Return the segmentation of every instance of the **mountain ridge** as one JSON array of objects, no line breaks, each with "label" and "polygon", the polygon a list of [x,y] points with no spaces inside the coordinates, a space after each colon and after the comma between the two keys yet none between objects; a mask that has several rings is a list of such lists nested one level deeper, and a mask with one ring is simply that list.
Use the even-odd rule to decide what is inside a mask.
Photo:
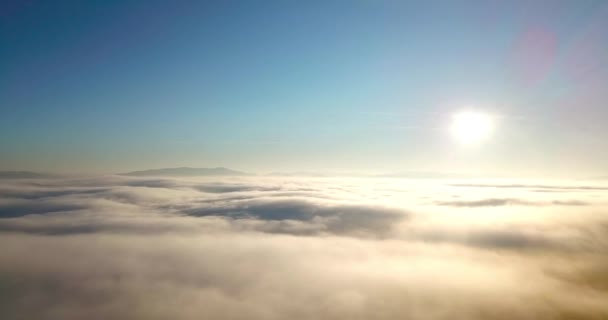
[{"label": "mountain ridge", "polygon": [[172,168],[163,168],[134,171],[123,173],[119,173],[119,175],[134,176],[250,176],[254,174],[230,169],[224,167],[206,168],[182,167],[174,167]]}]

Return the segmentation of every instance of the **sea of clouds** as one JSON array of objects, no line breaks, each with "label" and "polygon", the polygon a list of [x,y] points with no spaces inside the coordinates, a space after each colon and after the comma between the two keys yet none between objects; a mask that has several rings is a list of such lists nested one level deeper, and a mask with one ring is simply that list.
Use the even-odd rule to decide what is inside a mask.
[{"label": "sea of clouds", "polygon": [[207,178],[141,178],[108,176],[83,178],[0,179],[0,319],[352,319],[608,319],[608,184],[587,181],[415,180],[389,178],[336,178],[260,177]]}]

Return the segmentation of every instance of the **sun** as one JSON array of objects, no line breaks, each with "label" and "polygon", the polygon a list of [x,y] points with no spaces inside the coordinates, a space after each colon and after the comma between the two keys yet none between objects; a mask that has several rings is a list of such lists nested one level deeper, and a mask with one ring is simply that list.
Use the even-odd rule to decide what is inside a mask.
[{"label": "sun", "polygon": [[476,111],[463,111],[453,115],[450,130],[454,138],[460,143],[466,145],[474,145],[487,140],[490,136],[494,128],[493,118],[490,115]]}]

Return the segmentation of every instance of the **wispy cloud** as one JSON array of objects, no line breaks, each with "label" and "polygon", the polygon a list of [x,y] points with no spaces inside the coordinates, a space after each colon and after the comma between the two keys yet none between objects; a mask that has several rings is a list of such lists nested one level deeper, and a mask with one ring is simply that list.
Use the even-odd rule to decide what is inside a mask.
[{"label": "wispy cloud", "polygon": [[584,201],[572,200],[555,200],[547,202],[531,201],[519,199],[503,198],[486,198],[488,199],[470,200],[446,201],[437,201],[436,204],[441,206],[464,207],[490,207],[511,205],[528,206],[544,206],[548,205],[567,206],[584,206],[588,204]]}]

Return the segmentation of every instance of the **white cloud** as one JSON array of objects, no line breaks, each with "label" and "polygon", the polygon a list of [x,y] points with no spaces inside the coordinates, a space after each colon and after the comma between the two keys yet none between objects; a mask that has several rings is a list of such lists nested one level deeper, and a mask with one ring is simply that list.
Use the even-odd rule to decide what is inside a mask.
[{"label": "white cloud", "polygon": [[[394,179],[273,178],[179,179],[149,179],[114,177],[64,180],[54,179],[19,181],[0,187],[0,317],[8,319],[359,319],[597,319],[608,316],[608,258],[608,219],[600,188],[581,186],[568,192],[567,200],[558,194],[534,192],[540,186],[505,188],[452,186],[440,181],[425,182]],[[486,199],[514,199],[528,205],[450,206],[448,202],[474,203]]]}]

